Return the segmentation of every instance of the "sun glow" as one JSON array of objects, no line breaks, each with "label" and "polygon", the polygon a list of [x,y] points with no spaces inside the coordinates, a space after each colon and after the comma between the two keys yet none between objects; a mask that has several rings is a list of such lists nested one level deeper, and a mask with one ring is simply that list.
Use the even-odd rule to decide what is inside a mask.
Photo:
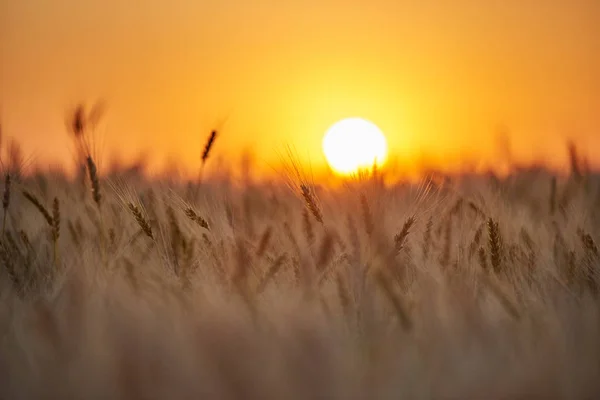
[{"label": "sun glow", "polygon": [[384,164],[387,154],[387,144],[385,136],[379,128],[371,122],[361,118],[347,118],[336,123],[328,129],[324,136],[322,145],[325,156],[329,165],[336,173],[343,174],[350,174],[355,173],[363,169],[368,169],[374,166],[380,167]]}]

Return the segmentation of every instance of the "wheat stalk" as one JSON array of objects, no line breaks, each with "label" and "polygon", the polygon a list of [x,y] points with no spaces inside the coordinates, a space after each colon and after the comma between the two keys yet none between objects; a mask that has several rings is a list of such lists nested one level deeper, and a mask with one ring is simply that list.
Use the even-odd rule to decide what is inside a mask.
[{"label": "wheat stalk", "polygon": [[501,288],[499,284],[495,281],[488,275],[485,273],[482,277],[482,281],[485,285],[496,298],[511,317],[512,317],[516,320],[521,320],[521,314],[518,308],[514,303],[506,292]]},{"label": "wheat stalk", "polygon": [[329,263],[330,262],[334,252],[334,244],[333,235],[327,232],[323,238],[319,251],[316,265],[319,272],[322,272]]},{"label": "wheat stalk", "polygon": [[352,301],[346,284],[344,280],[344,276],[340,271],[336,275],[336,285],[338,297],[340,301],[341,306],[345,316],[348,317],[350,314]]},{"label": "wheat stalk", "polygon": [[305,233],[307,244],[310,245],[314,242],[315,237],[314,236],[313,228],[310,220],[310,216],[309,213],[306,208],[304,209],[303,210],[302,217],[303,229]]},{"label": "wheat stalk", "polygon": [[480,265],[482,269],[483,270],[487,272],[488,270],[487,258],[485,250],[483,247],[480,247],[477,253],[478,253],[478,260]]},{"label": "wheat stalk", "polygon": [[49,226],[52,227],[53,225],[53,219],[51,215],[48,211],[42,204],[34,195],[27,191],[23,191],[23,196],[40,212],[46,221]]},{"label": "wheat stalk", "polygon": [[268,284],[275,276],[281,268],[287,257],[286,254],[282,254],[275,259],[270,266],[266,272],[260,280],[256,290],[258,294],[262,293],[266,288]]},{"label": "wheat stalk", "polygon": [[381,269],[375,273],[376,280],[378,284],[382,289],[385,296],[391,303],[398,319],[405,331],[412,331],[413,324],[405,305],[404,306],[404,302],[396,292],[394,291],[389,279],[385,275]]}]

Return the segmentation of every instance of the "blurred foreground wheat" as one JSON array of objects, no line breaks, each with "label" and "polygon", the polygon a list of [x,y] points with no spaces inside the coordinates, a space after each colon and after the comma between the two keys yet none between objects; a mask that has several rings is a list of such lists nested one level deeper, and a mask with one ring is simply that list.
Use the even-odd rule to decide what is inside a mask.
[{"label": "blurred foreground wheat", "polygon": [[600,179],[590,174],[556,178],[541,170],[521,170],[504,179],[475,176],[384,186],[378,180],[367,180],[335,190],[297,181],[296,192],[279,183],[212,182],[207,178],[191,193],[183,182],[100,176],[90,155],[80,157],[90,179],[80,181],[41,174],[17,177],[6,174],[3,190],[3,225],[0,243],[0,399],[62,398],[185,399],[296,399],[565,398],[593,398],[600,395],[600,319],[599,281]]}]

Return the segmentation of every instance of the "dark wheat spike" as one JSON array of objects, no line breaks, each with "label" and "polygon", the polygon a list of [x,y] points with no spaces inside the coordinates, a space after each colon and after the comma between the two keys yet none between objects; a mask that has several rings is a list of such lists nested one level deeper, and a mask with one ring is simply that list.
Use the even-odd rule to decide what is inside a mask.
[{"label": "dark wheat spike", "polygon": [[31,243],[29,237],[25,231],[21,230],[19,233],[19,236],[22,242],[25,246],[27,249],[31,249]]},{"label": "dark wheat spike", "polygon": [[91,156],[87,156],[87,165],[90,179],[92,187],[92,194],[94,202],[96,203],[99,208],[101,201],[100,185],[97,171],[96,165]]},{"label": "dark wheat spike", "polygon": [[473,240],[469,246],[469,258],[472,258],[478,250],[478,246],[480,246],[482,235],[483,237],[483,232],[485,225],[486,224],[481,224],[479,227],[475,232]]},{"label": "dark wheat spike", "polygon": [[10,205],[10,191],[11,181],[10,174],[6,174],[5,181],[4,191],[3,196],[3,214],[2,233],[4,236],[9,205]]},{"label": "dark wheat spike", "polygon": [[207,221],[199,215],[190,207],[184,210],[186,217],[201,227],[205,229],[210,230]]},{"label": "dark wheat spike", "polygon": [[400,233],[397,234],[394,239],[395,240],[395,244],[396,252],[400,252],[404,247],[411,228],[415,221],[415,218],[411,216],[405,222]]},{"label": "dark wheat spike", "polygon": [[181,231],[175,214],[173,208],[169,206],[166,211],[170,232],[170,241],[171,249],[174,259],[175,264],[177,268],[176,273],[178,272],[178,262],[180,253],[180,249],[185,246],[185,240]]},{"label": "dark wheat spike", "polygon": [[212,130],[205,146],[202,155],[201,159],[203,164],[206,163],[207,160],[209,156],[211,150],[213,146],[217,135],[217,131],[216,130]]},{"label": "dark wheat spike", "polygon": [[260,257],[264,254],[267,249],[272,232],[272,227],[267,227],[269,228],[266,228],[262,235],[257,248],[256,253],[256,257]]},{"label": "dark wheat spike", "polygon": [[568,149],[571,171],[572,176],[577,180],[580,179],[582,175],[580,165],[580,160],[576,146],[573,142],[568,142]]},{"label": "dark wheat spike", "polygon": [[460,213],[464,203],[464,200],[461,198],[460,197],[449,211],[449,215],[454,216]]},{"label": "dark wheat spike", "polygon": [[74,111],[70,123],[70,128],[74,136],[78,139],[83,136],[85,128],[85,111],[83,105],[79,104]]},{"label": "dark wheat spike", "polygon": [[476,215],[481,217],[485,219],[486,215],[485,214],[481,209],[480,207],[476,205],[473,201],[470,201],[469,200],[468,205],[472,211],[473,210],[476,214]]},{"label": "dark wheat spike", "polygon": [[128,203],[128,207],[131,212],[142,230],[149,238],[154,239],[151,227],[149,223],[146,219],[142,214],[140,210],[137,206],[130,202]]},{"label": "dark wheat spike", "polygon": [[6,174],[5,179],[5,183],[3,197],[3,207],[5,214],[10,204],[10,193],[11,179],[9,174]]},{"label": "dark wheat spike", "polygon": [[367,198],[364,194],[361,194],[360,198],[363,220],[367,234],[371,235],[374,229],[374,225],[372,215]]},{"label": "dark wheat spike", "polygon": [[306,205],[309,210],[313,215],[317,221],[323,224],[323,220],[321,212],[318,206],[314,195],[308,186],[302,184],[300,188],[301,188],[301,193]]},{"label": "dark wheat spike", "polygon": [[580,240],[581,240],[586,251],[587,252],[592,254],[597,257],[598,255],[599,257],[599,251],[597,246],[594,240],[591,235],[583,231],[577,233],[579,233]]},{"label": "dark wheat spike", "polygon": [[424,234],[423,239],[423,248],[422,246],[423,257],[426,261],[428,259],[431,246],[432,235],[433,221],[431,217],[429,217]]},{"label": "dark wheat spike", "polygon": [[488,232],[489,238],[488,242],[489,246],[490,256],[491,263],[495,273],[499,273],[501,268],[501,238],[499,230],[498,223],[491,218],[489,218],[487,223],[488,227]]},{"label": "dark wheat spike", "polygon": [[60,233],[60,209],[59,200],[55,197],[53,202],[52,217],[52,226],[53,238],[55,241],[59,239]]},{"label": "dark wheat spike", "polygon": [[553,216],[556,210],[557,198],[557,180],[556,176],[553,176],[551,180],[550,193],[550,198],[549,202],[550,214]]},{"label": "dark wheat spike", "polygon": [[35,196],[27,191],[23,191],[23,194],[26,199],[35,206],[36,209],[41,213],[48,224],[48,225],[52,227],[53,225],[53,219],[49,212],[48,211]]},{"label": "dark wheat spike", "polygon": [[442,226],[444,235],[443,239],[444,241],[441,254],[440,255],[439,261],[442,266],[447,266],[450,264],[452,249],[452,218],[446,218],[446,220]]},{"label": "dark wheat spike", "polygon": [[116,242],[116,234],[114,229],[113,228],[109,228],[108,232],[109,242],[110,246],[115,246]]}]

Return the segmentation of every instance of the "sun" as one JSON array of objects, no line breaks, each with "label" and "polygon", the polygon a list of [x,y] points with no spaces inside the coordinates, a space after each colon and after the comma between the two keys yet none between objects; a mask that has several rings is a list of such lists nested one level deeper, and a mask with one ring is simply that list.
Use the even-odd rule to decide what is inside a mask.
[{"label": "sun", "polygon": [[330,127],[325,133],[322,144],[324,154],[330,167],[337,173],[347,175],[358,172],[363,169],[369,169],[375,166],[379,167],[383,165],[387,156],[387,144],[386,139],[382,131],[373,123],[367,120],[360,118],[348,118],[339,121]]}]

